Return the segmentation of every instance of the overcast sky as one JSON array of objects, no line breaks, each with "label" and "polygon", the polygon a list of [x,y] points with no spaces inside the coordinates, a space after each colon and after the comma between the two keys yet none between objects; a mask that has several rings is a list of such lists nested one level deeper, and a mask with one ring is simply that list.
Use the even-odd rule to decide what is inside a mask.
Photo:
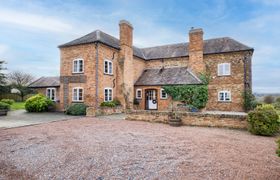
[{"label": "overcast sky", "polygon": [[0,58],[6,61],[9,70],[22,70],[33,74],[38,77],[41,76],[52,76],[59,75],[59,50],[57,46],[96,30],[97,28],[118,38],[118,23],[120,19],[125,19],[131,22],[134,27],[134,43],[136,46],[143,47],[184,42],[188,41],[188,30],[192,27],[200,27],[204,29],[204,39],[229,36],[255,49],[253,60],[253,88],[254,92],[265,92],[280,93],[280,17],[280,0],[237,0],[233,1],[219,0],[184,1],[142,0],[137,1],[121,0],[117,1],[109,0],[98,1],[66,0],[46,1],[32,0],[1,0],[0,11]]}]

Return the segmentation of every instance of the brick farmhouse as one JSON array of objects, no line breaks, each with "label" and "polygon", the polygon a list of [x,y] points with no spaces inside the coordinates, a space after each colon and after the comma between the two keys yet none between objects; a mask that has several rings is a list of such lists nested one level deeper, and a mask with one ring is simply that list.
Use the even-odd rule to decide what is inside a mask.
[{"label": "brick farmhouse", "polygon": [[225,111],[244,111],[243,106],[243,94],[245,90],[251,91],[252,85],[252,80],[251,61],[253,52],[253,48],[247,46],[231,38],[227,37],[203,40],[203,29],[191,29],[188,34],[189,42],[144,48],[140,48],[133,46],[133,27],[128,21],[122,20],[119,24],[119,39],[105,33],[99,30],[95,31],[75,40],[59,46],[60,52],[60,77],[42,77],[29,85],[35,89],[57,102],[57,109],[64,110],[70,103],[83,103],[97,110],[102,102],[116,99],[120,101],[124,109],[131,109],[135,108],[134,102],[138,100],[137,108],[145,110],[170,110],[171,98],[161,87],[165,85],[200,84],[199,73],[204,73],[206,70],[210,72],[209,93],[209,100],[204,110]]}]

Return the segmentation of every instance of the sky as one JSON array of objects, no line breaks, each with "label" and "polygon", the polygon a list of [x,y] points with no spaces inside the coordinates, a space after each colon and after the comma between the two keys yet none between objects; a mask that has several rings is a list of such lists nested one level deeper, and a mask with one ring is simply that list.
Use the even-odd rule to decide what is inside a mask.
[{"label": "sky", "polygon": [[195,1],[175,0],[95,0],[88,1],[83,0],[0,0],[0,59],[7,62],[6,66],[8,71],[19,70],[30,73],[37,77],[44,76],[54,76],[59,75],[60,57],[58,45],[65,43],[80,37],[97,29],[101,30],[118,38],[119,30],[118,22],[122,19],[125,19],[132,23],[134,28],[134,45],[141,47],[145,47],[184,42],[188,42],[188,32],[191,27],[203,28],[204,32],[204,39],[223,37],[231,37],[255,49],[253,57],[253,91],[260,93],[280,93],[280,58],[279,54],[280,48],[280,0],[199,0]]}]

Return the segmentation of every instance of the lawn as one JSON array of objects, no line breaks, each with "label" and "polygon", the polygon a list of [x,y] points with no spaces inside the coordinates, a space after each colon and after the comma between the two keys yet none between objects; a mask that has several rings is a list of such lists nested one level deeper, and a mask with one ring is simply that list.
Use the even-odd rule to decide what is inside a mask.
[{"label": "lawn", "polygon": [[16,102],[11,105],[11,110],[16,110],[25,109],[25,102]]}]

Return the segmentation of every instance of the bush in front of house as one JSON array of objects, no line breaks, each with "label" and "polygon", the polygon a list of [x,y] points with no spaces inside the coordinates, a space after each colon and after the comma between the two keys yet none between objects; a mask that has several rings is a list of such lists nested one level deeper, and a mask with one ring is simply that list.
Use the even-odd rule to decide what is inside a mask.
[{"label": "bush in front of house", "polygon": [[248,129],[252,134],[268,136],[271,136],[278,132],[280,125],[279,121],[279,117],[276,111],[273,106],[268,104],[263,104],[265,105],[257,106],[255,109],[255,110],[248,113]]},{"label": "bush in front of house", "polygon": [[86,115],[86,111],[87,107],[85,104],[81,103],[74,103],[70,105],[67,107],[67,108],[65,113],[69,115]]},{"label": "bush in front of house", "polygon": [[114,107],[122,105],[121,104],[119,100],[115,100],[111,101],[103,102],[99,105],[102,107]]},{"label": "bush in front of house", "polygon": [[250,92],[252,91],[246,90],[243,94],[243,100],[244,98],[243,105],[246,112],[255,109],[258,104],[258,103],[255,98],[255,96]]},{"label": "bush in front of house", "polygon": [[103,102],[99,105],[102,107],[115,107],[116,105],[113,101],[109,101],[107,102]]},{"label": "bush in front of house", "polygon": [[6,111],[10,110],[10,104],[8,104],[4,102],[0,102],[0,110],[6,110]]},{"label": "bush in front of house", "polygon": [[16,102],[12,99],[2,99],[1,102],[3,102],[7,104],[11,105]]},{"label": "bush in front of house", "polygon": [[280,158],[280,140],[279,138],[277,142],[278,146],[278,149],[276,151],[277,154]]},{"label": "bush in front of house", "polygon": [[26,100],[25,107],[26,111],[31,112],[45,112],[52,108],[54,105],[52,101],[42,94],[38,94],[31,97]]}]

